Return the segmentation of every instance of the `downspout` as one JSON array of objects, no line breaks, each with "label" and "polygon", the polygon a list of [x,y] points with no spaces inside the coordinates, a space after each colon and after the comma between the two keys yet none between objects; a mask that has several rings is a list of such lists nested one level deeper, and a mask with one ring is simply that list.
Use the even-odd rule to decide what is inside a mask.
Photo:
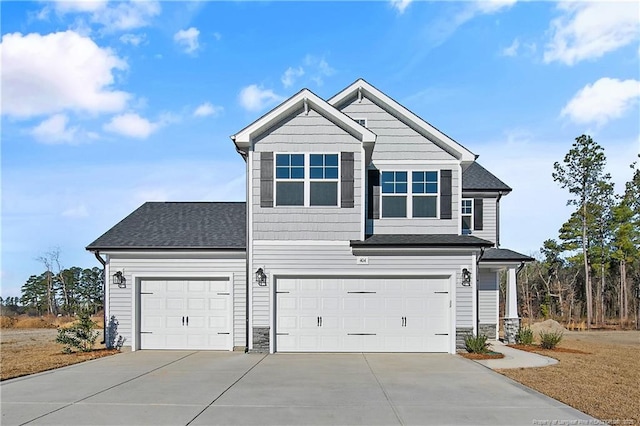
[{"label": "downspout", "polygon": [[107,302],[106,297],[106,287],[107,283],[106,270],[106,262],[100,255],[99,251],[92,251],[97,260],[102,264],[103,270],[103,339],[101,344],[105,344],[106,340],[107,321],[106,306]]},{"label": "downspout", "polygon": [[249,163],[248,156],[242,155],[246,163],[246,206],[245,204],[246,212],[246,216],[245,233],[246,231],[245,244],[246,261],[245,270],[246,280],[245,287],[245,353],[249,353],[249,320],[250,298],[250,271],[249,267],[250,251],[250,243],[249,239],[250,235],[249,229],[250,219],[250,206],[249,191],[251,183],[249,177],[249,173],[251,165]]},{"label": "downspout", "polygon": [[500,207],[499,203],[503,195],[504,194],[500,191],[496,200],[496,248],[500,248]]}]

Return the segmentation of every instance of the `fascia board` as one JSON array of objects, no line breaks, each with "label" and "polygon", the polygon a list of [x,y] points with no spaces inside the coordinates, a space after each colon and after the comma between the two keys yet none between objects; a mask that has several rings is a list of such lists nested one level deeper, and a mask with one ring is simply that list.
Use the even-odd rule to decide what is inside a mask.
[{"label": "fascia board", "polygon": [[462,161],[474,161],[478,157],[463,146],[458,143],[400,104],[362,79],[361,78],[348,87],[328,100],[328,103],[334,106],[339,104],[346,99],[356,93],[358,89],[362,90],[365,94],[386,106],[405,119],[416,128],[431,136],[429,139],[447,151],[446,146],[450,149],[456,158]]},{"label": "fascia board", "polygon": [[373,132],[357,123],[345,114],[339,111],[329,104],[307,89],[304,89],[247,127],[237,134],[231,137],[238,147],[247,148],[250,146],[253,137],[266,130],[304,104],[305,99],[308,103],[309,107],[317,111],[330,120],[341,124],[356,134],[365,145],[373,144],[376,140],[376,136]]}]

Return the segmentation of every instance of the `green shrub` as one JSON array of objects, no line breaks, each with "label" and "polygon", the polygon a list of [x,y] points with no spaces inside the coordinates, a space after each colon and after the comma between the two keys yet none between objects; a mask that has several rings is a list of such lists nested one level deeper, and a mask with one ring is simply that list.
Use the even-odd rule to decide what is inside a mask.
[{"label": "green shrub", "polygon": [[97,323],[91,320],[90,314],[88,312],[84,312],[79,315],[79,321],[68,328],[58,330],[58,335],[55,342],[65,345],[63,353],[72,353],[72,348],[84,352],[88,352],[92,350],[100,332],[94,331]]},{"label": "green shrub", "polygon": [[516,335],[516,343],[523,345],[532,345],[533,343],[534,338],[534,334],[530,327],[521,327],[518,331]]},{"label": "green shrub", "polygon": [[470,353],[478,353],[483,354],[489,352],[489,345],[487,342],[487,336],[483,335],[473,336],[475,335],[467,335],[465,338],[465,344],[466,350]]},{"label": "green shrub", "polygon": [[539,335],[541,340],[540,346],[545,349],[552,349],[556,347],[558,343],[562,340],[563,332],[547,332],[541,331]]}]

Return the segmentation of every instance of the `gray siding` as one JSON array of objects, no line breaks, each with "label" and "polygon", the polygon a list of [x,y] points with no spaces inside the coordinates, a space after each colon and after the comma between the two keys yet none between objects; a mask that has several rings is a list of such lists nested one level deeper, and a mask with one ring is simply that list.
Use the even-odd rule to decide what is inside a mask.
[{"label": "gray siding", "polygon": [[[462,287],[459,272],[463,267],[471,268],[472,263],[470,254],[453,252],[437,255],[413,255],[405,254],[401,256],[385,255],[366,255],[369,261],[368,265],[359,264],[348,243],[322,244],[272,244],[264,245],[257,242],[253,246],[253,265],[263,265],[270,275],[281,273],[306,275],[313,274],[335,275],[342,273],[356,275],[379,274],[381,270],[391,275],[410,275],[430,269],[437,271],[456,271],[456,303],[457,307],[456,318],[457,326],[472,326],[472,296],[471,287]],[[266,327],[270,325],[269,316],[269,308],[270,288],[253,286],[253,327]]]},{"label": "gray siding", "polygon": [[127,281],[127,287],[123,289],[110,283],[109,316],[115,316],[119,323],[117,332],[126,338],[125,346],[130,346],[132,342],[133,327],[132,314],[132,295],[136,288],[132,276],[139,278],[150,276],[158,277],[164,274],[171,278],[186,277],[200,276],[205,277],[233,274],[233,296],[234,346],[245,346],[245,326],[246,262],[244,256],[235,258],[214,258],[215,254],[211,254],[208,258],[201,256],[197,258],[164,257],[149,255],[135,255],[111,254],[109,258],[110,271],[123,270]]},{"label": "gray siding", "polygon": [[[344,240],[359,239],[363,225],[362,206],[364,191],[362,179],[362,158],[360,141],[312,109],[307,116],[302,112],[276,126],[257,139],[254,148],[257,154],[253,156],[252,203],[253,207],[253,239],[258,240]],[[264,208],[260,207],[260,152],[307,153],[329,153],[354,152],[354,208],[328,207],[280,207]]]},{"label": "gray siding", "polygon": [[[471,235],[493,242],[495,244],[497,240],[497,205],[496,198],[490,198],[483,198],[483,230],[472,230]],[[472,196],[466,196],[469,194],[463,194],[463,198],[475,198]]]},{"label": "gray siding", "polygon": [[361,103],[356,99],[351,103],[339,107],[343,112],[353,118],[367,118],[367,127],[375,133],[377,137],[372,159],[374,163],[380,160],[385,161],[392,160],[414,160],[418,159],[433,160],[454,160],[454,157],[449,154],[382,108],[363,96]]},{"label": "gray siding", "polygon": [[[478,302],[479,324],[486,324],[497,325],[498,306],[497,302],[498,294],[498,289],[497,272],[491,271],[480,270],[478,276]],[[490,338],[494,338],[494,336],[489,336]]]}]

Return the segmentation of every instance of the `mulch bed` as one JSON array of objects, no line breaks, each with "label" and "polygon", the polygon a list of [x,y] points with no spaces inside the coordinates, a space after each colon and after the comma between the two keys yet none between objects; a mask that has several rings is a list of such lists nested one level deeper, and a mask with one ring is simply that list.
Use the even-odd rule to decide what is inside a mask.
[{"label": "mulch bed", "polygon": [[580,350],[562,347],[556,347],[552,349],[545,349],[537,345],[530,345],[512,344],[507,346],[508,347],[529,352],[541,352],[547,354],[555,352],[572,353],[576,354],[580,354],[591,355],[591,352],[585,352]]},{"label": "mulch bed", "polygon": [[499,359],[504,358],[504,354],[496,352],[491,352],[483,354],[477,353],[459,353],[459,355],[465,358],[475,360],[476,360]]}]

